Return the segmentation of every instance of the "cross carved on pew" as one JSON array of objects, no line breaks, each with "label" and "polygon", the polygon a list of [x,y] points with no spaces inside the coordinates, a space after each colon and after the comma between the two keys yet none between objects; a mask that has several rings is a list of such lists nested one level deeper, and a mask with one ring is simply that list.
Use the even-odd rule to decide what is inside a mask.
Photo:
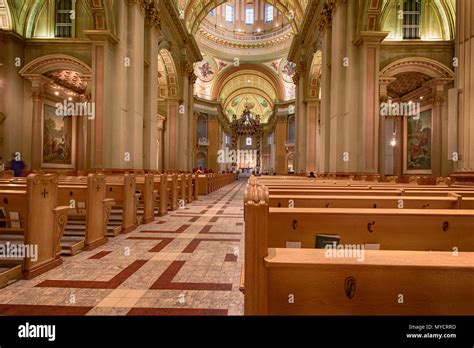
[{"label": "cross carved on pew", "polygon": [[40,194],[44,197],[42,198],[46,198],[47,194],[48,196],[48,191],[47,193],[46,188],[44,188],[43,192]]}]

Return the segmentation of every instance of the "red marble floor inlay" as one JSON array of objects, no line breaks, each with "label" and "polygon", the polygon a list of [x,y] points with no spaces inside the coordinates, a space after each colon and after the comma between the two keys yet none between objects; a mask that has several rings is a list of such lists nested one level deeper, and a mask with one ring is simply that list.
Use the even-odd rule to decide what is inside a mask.
[{"label": "red marble floor inlay", "polygon": [[237,257],[238,259],[237,255],[231,254],[226,254],[225,259],[224,261],[227,262],[237,262]]},{"label": "red marble floor inlay", "polygon": [[181,269],[184,265],[186,261],[173,261],[170,265],[162,274],[152,285],[150,288],[152,290],[195,290],[218,291],[232,291],[232,283],[187,283],[171,282],[176,275]]},{"label": "red marble floor inlay", "polygon": [[111,251],[101,251],[97,253],[88,258],[89,259],[101,259],[111,253],[113,252]]},{"label": "red marble floor inlay", "polygon": [[201,217],[199,216],[195,216],[193,217],[188,221],[191,222],[195,222]]},{"label": "red marble floor inlay", "polygon": [[188,224],[180,226],[178,229],[177,229],[173,231],[169,230],[141,230],[140,233],[181,233],[188,229],[191,225],[186,225]]},{"label": "red marble floor inlay", "polygon": [[13,316],[77,316],[84,315],[94,307],[64,306],[36,305],[7,304],[0,304],[0,312],[2,315]]},{"label": "red marble floor inlay", "polygon": [[200,234],[213,234],[230,235],[240,235],[243,233],[239,232],[210,232],[211,228],[215,226],[212,225],[205,225],[201,230],[199,233]]},{"label": "red marble floor inlay", "polygon": [[232,216],[225,214],[223,214],[219,216],[215,216],[210,219],[209,222],[217,222],[220,218],[223,219],[223,218],[227,219],[240,218],[242,219],[242,216],[240,215]]},{"label": "red marble floor inlay", "polygon": [[224,309],[212,309],[190,308],[132,308],[127,314],[127,316],[228,316],[228,310]]},{"label": "red marble floor inlay", "polygon": [[148,251],[150,252],[159,252],[172,242],[175,239],[173,238],[163,238],[163,240],[154,247],[153,248]]},{"label": "red marble floor inlay", "polygon": [[168,221],[159,221],[157,222],[155,223],[157,224],[164,224]]},{"label": "red marble floor inlay", "polygon": [[93,281],[71,280],[46,280],[35,286],[37,287],[48,287],[71,288],[83,288],[106,289],[115,289],[145,264],[148,260],[136,260],[134,262],[108,281]]},{"label": "red marble floor inlay", "polygon": [[197,248],[200,244],[202,242],[240,242],[240,239],[219,239],[199,238],[195,238],[183,249],[182,253],[193,253]]}]

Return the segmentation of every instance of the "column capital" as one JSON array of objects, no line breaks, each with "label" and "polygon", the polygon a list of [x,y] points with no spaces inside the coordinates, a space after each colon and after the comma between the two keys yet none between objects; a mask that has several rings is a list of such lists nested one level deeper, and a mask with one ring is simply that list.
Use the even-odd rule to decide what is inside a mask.
[{"label": "column capital", "polygon": [[159,30],[161,30],[161,18],[160,18],[158,9],[154,2],[150,2],[146,4],[145,9],[145,25],[148,27],[154,27]]},{"label": "column capital", "polygon": [[352,42],[357,46],[358,46],[365,43],[370,44],[380,45],[381,42],[388,36],[389,32],[381,31],[361,31],[357,38]]},{"label": "column capital", "polygon": [[84,30],[83,32],[91,41],[96,42],[100,42],[105,43],[109,42],[113,44],[117,44],[119,41],[118,37],[115,35],[109,30]]},{"label": "column capital", "polygon": [[329,0],[324,3],[324,4],[319,17],[317,24],[319,31],[323,33],[326,29],[330,28],[332,24],[332,18],[333,12],[336,2],[336,0]]}]

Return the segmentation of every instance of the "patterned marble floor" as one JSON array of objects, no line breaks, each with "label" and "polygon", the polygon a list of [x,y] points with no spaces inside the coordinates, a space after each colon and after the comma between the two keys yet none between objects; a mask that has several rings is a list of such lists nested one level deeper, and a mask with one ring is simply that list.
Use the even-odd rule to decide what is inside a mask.
[{"label": "patterned marble floor", "polygon": [[0,315],[243,315],[243,295],[239,290],[240,276],[244,246],[243,205],[243,194],[245,183],[241,181],[225,187],[184,207],[137,229],[133,232],[109,239],[108,243],[92,251],[84,251],[73,257],[65,257],[61,266],[31,280],[21,280],[0,290]]}]

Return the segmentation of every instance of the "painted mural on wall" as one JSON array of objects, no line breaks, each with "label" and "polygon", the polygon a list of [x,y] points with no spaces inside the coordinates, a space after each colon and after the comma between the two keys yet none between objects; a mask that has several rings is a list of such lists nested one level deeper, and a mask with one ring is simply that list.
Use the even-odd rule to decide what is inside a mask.
[{"label": "painted mural on wall", "polygon": [[215,63],[212,60],[208,59],[204,59],[204,60],[196,64],[196,76],[200,79],[205,82],[209,82],[210,81],[215,77],[216,71]]},{"label": "painted mural on wall", "polygon": [[292,78],[296,71],[296,64],[287,60],[286,60],[282,63],[281,67],[281,71],[282,77],[285,81],[289,83],[293,83],[293,82]]},{"label": "painted mural on wall", "polygon": [[73,123],[73,119],[70,117],[57,116],[55,107],[45,104],[44,107],[43,130],[43,140],[42,167],[74,168],[73,157],[73,146],[74,142]]},{"label": "painted mural on wall", "polygon": [[405,172],[409,174],[426,173],[431,173],[432,166],[431,162],[432,154],[432,118],[431,109],[420,113],[419,117],[406,117],[405,122]]}]

